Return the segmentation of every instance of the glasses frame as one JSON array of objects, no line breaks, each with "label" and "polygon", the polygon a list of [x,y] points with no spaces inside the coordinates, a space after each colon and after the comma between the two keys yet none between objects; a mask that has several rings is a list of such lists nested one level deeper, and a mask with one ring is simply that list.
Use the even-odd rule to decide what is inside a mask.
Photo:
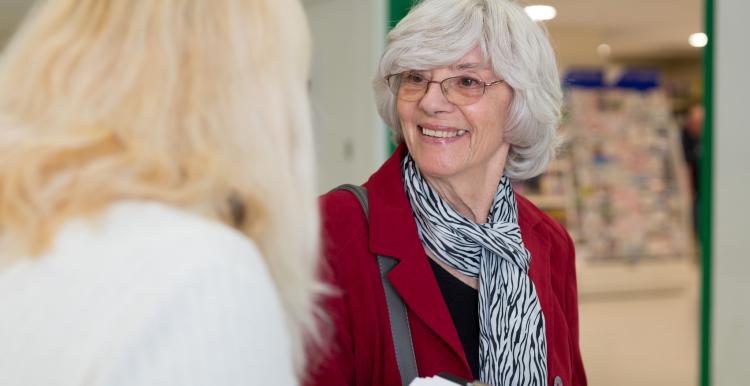
[{"label": "glasses frame", "polygon": [[[468,103],[461,104],[455,103],[447,93],[445,82],[453,79],[465,77],[465,75],[454,76],[446,78],[440,81],[428,80],[424,89],[424,93],[418,98],[414,100],[404,99],[399,97],[400,83],[401,76],[414,70],[401,71],[403,72],[388,75],[384,78],[387,85],[396,98],[412,102],[421,100],[428,91],[430,84],[434,83],[439,84],[440,89],[444,97],[451,103],[458,106],[464,106],[476,103],[484,96],[487,87],[502,83],[506,83],[504,79],[497,80],[486,84],[482,79],[476,78],[482,86],[482,93],[475,100]],[[397,76],[399,88],[394,90],[390,80]]]}]

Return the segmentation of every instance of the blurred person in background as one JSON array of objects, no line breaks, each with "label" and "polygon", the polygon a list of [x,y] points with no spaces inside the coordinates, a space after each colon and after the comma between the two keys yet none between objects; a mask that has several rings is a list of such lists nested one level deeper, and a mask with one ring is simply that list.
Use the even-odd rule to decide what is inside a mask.
[{"label": "blurred person in background", "polygon": [[7,47],[0,63],[0,380],[0,385],[296,385],[304,369],[303,345],[313,334],[315,295],[323,286],[316,280],[318,224],[314,188],[312,144],[306,87],[309,56],[308,32],[302,9],[296,0],[48,0],[37,6]]},{"label": "blurred person in background", "polygon": [[[555,153],[562,95],[554,54],[544,29],[530,19],[519,4],[505,0],[425,0],[414,7],[389,34],[374,85],[380,115],[391,128],[399,148],[365,184],[369,210],[365,216],[356,196],[345,190],[334,190],[321,198],[327,279],[342,293],[326,302],[337,330],[326,361],[311,371],[311,385],[396,385],[408,383],[394,348],[393,328],[384,288],[391,285],[405,305],[408,321],[404,328],[414,352],[417,376],[425,377],[444,372],[496,386],[587,384],[579,350],[578,317],[574,246],[567,232],[555,221],[513,190],[510,179],[526,180],[543,172]],[[398,261],[381,283],[380,256],[388,256]]]},{"label": "blurred person in background", "polygon": [[697,236],[699,229],[699,195],[700,191],[699,186],[700,169],[702,149],[701,141],[704,122],[704,109],[702,103],[696,103],[691,105],[687,112],[685,119],[681,136],[684,157],[687,165],[690,181],[690,186],[692,195],[693,229]]}]

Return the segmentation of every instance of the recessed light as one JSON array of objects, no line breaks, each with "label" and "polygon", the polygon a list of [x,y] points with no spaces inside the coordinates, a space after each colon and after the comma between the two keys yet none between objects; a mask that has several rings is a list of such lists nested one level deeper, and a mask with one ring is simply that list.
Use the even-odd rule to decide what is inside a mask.
[{"label": "recessed light", "polygon": [[690,45],[694,47],[700,48],[706,46],[708,41],[707,35],[704,33],[700,32],[698,33],[694,33],[690,35],[688,40]]},{"label": "recessed light", "polygon": [[526,12],[532,20],[539,21],[543,21],[550,20],[555,18],[557,13],[555,8],[551,6],[547,5],[531,5],[524,8]]},{"label": "recessed light", "polygon": [[610,55],[611,53],[611,47],[607,44],[600,44],[597,48],[597,53],[601,56],[605,57]]}]

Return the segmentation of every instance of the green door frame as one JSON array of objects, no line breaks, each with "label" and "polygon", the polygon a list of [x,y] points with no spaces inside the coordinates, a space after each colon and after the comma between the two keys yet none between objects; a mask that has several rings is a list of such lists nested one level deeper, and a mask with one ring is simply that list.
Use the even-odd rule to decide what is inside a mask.
[{"label": "green door frame", "polygon": [[700,386],[711,386],[711,349],[712,261],[713,181],[713,86],[714,28],[714,0],[704,0],[704,32],[708,38],[707,44],[704,48],[703,55],[704,93],[704,108],[705,112],[704,127],[702,137],[702,155],[699,180],[700,180],[699,209],[700,216],[699,233],[701,248],[701,326],[700,349]]},{"label": "green door frame", "polygon": [[389,0],[389,9],[388,13],[389,17],[388,22],[389,20],[388,28],[391,29],[406,15],[414,3],[414,0]]},{"label": "green door frame", "polygon": [[[389,0],[388,5],[388,30],[392,29],[408,12],[414,4],[415,0]],[[392,154],[397,145],[392,139],[391,135],[387,135],[386,144],[388,150],[387,154]],[[390,134],[390,131],[387,127],[386,129]]]}]

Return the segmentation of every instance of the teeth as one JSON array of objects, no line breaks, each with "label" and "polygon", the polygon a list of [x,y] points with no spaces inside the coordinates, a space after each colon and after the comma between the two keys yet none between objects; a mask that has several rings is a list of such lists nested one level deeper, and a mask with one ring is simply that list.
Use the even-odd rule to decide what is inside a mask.
[{"label": "teeth", "polygon": [[454,131],[436,130],[432,130],[420,127],[422,134],[427,136],[439,138],[449,138],[464,135],[467,131],[462,129]]}]

